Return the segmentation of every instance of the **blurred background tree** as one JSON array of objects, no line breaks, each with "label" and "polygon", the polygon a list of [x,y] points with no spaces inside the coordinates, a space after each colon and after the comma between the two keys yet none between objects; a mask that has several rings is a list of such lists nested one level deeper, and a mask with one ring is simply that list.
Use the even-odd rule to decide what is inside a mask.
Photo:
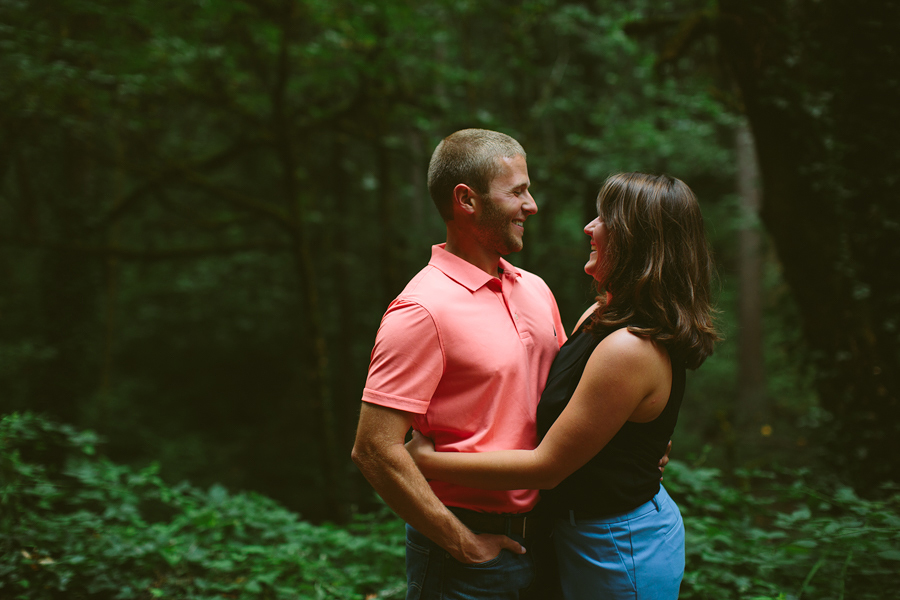
[{"label": "blurred background tree", "polygon": [[0,333],[0,413],[31,408],[104,434],[116,459],[139,465],[158,460],[166,477],[264,492],[312,519],[341,519],[372,504],[373,494],[348,460],[370,351],[382,312],[443,238],[443,227],[424,186],[427,163],[439,139],[466,126],[510,133],[525,146],[539,212],[514,263],[541,275],[554,290],[567,326],[592,302],[591,281],[581,272],[588,248],[582,232],[604,177],[621,169],[666,172],[687,181],[700,198],[720,268],[719,304],[726,341],[690,382],[690,394],[675,439],[675,454],[732,467],[751,462],[825,462],[853,473],[860,492],[869,494],[900,465],[886,445],[898,432],[896,379],[900,292],[898,269],[897,146],[886,141],[897,124],[896,2],[874,3],[864,14],[848,2],[567,1],[479,2],[440,0],[362,3],[339,0],[61,0],[54,2],[0,1]]},{"label": "blurred background tree", "polygon": [[896,173],[900,163],[900,151],[886,136],[900,127],[900,83],[896,37],[900,32],[900,5],[896,2],[830,2],[770,0],[752,3],[721,0],[679,18],[648,20],[631,26],[634,33],[654,34],[666,40],[657,64],[663,69],[683,71],[678,62],[696,48],[698,40],[711,39],[720,80],[730,83],[730,102],[746,115],[757,149],[763,186],[759,215],[772,241],[798,313],[793,326],[802,330],[816,391],[831,423],[822,439],[830,446],[829,461],[864,490],[896,477],[897,463],[891,445],[900,432],[900,405],[898,401],[900,277],[893,266],[900,257],[900,208]]}]

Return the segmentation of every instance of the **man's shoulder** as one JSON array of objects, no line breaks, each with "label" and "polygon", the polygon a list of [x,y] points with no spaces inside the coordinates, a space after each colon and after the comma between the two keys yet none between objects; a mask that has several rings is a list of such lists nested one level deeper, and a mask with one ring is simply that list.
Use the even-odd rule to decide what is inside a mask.
[{"label": "man's shoulder", "polygon": [[448,294],[452,295],[461,293],[466,289],[434,265],[428,264],[419,271],[407,284],[396,300],[405,300],[419,304],[427,308],[435,304],[440,304],[446,301]]},{"label": "man's shoulder", "polygon": [[[381,329],[393,331],[406,330],[407,343],[427,340],[430,334],[426,335],[425,331],[438,333],[456,321],[459,315],[459,310],[472,296],[466,289],[433,265],[427,265],[409,281],[403,290],[390,304],[383,317]],[[420,339],[416,340],[407,336],[413,330]]]}]

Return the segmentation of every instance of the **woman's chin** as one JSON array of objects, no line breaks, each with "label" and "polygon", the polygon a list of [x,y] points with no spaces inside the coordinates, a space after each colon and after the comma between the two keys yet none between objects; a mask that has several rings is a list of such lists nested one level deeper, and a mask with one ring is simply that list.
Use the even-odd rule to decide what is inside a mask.
[{"label": "woman's chin", "polygon": [[598,269],[597,265],[592,262],[590,262],[584,266],[584,272],[590,276],[599,283],[602,283],[602,277]]}]

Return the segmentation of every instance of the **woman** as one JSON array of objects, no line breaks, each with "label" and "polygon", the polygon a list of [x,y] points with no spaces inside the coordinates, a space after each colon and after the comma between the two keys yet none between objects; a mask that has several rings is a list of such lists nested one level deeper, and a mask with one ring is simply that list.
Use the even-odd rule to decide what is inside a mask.
[{"label": "woman", "polygon": [[484,489],[542,489],[541,508],[555,516],[553,533],[565,599],[610,598],[664,599],[677,598],[684,567],[684,530],[680,512],[660,483],[658,464],[674,429],[683,394],[686,368],[697,369],[712,352],[718,337],[713,327],[709,288],[713,266],[696,197],[682,181],[666,176],[631,173],[610,176],[597,199],[598,217],[584,228],[593,248],[584,270],[596,279],[599,295],[596,303],[581,318],[554,362],[538,408],[537,421],[541,442],[537,449],[474,453],[436,453],[428,439],[417,434],[407,446],[426,477]]}]

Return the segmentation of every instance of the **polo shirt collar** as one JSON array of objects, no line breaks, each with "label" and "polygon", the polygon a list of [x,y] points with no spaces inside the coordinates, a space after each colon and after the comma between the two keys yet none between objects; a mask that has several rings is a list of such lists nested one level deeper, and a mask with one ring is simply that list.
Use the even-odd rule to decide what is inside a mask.
[{"label": "polo shirt collar", "polygon": [[[493,277],[479,268],[459,257],[445,250],[445,243],[432,246],[432,256],[429,264],[433,266],[458,283],[471,291],[475,291],[489,282]],[[519,270],[502,258],[500,258],[499,265],[504,275],[518,278],[522,276]]]}]

